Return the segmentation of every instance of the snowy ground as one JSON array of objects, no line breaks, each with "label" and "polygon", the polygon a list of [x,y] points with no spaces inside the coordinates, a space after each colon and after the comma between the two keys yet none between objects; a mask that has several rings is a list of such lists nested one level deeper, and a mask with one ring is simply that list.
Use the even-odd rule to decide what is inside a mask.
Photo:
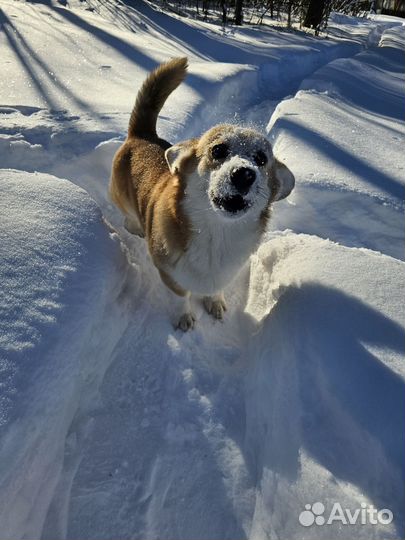
[{"label": "snowy ground", "polygon": [[[334,15],[327,39],[317,39],[302,33],[249,27],[226,29],[169,16],[142,2],[86,2],[64,8],[60,4],[3,0],[1,5],[0,166],[0,535],[3,540],[76,538],[203,539],[395,539],[404,538],[405,421],[403,288],[404,78],[405,26],[394,18],[358,19]],[[145,73],[165,58],[188,54],[191,74],[165,107],[160,120],[160,133],[173,142],[197,134],[219,120],[248,123],[268,132],[276,153],[294,171],[298,184],[291,198],[278,205],[265,241],[227,293],[231,305],[224,323],[214,323],[196,306],[199,321],[196,331],[185,335],[173,331],[169,321],[169,297],[149,260],[143,241],[123,231],[119,214],[108,201],[106,191],[112,156],[123,138],[135,92]],[[393,511],[392,524],[302,526],[297,519],[307,504],[318,501],[326,505],[325,517],[336,501],[353,511],[365,504]]]}]

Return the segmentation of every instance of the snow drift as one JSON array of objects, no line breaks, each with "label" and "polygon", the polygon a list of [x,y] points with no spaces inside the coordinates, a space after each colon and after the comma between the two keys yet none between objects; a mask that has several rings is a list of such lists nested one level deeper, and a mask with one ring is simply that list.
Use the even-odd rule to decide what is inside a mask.
[{"label": "snow drift", "polygon": [[[401,26],[383,32],[380,45],[348,59],[339,59],[323,67],[301,83],[300,89],[294,98],[284,101],[278,106],[267,127],[275,143],[275,152],[285,156],[288,166],[297,173],[298,181],[292,202],[297,203],[303,213],[297,212],[294,205],[287,206],[277,222],[279,228],[289,227],[343,242],[347,245],[364,246],[403,259],[403,207],[404,181],[403,144],[405,132],[402,120],[405,95],[405,61],[402,49],[405,44],[405,27]],[[386,33],[395,35],[400,48],[387,45]]]},{"label": "snow drift", "polygon": [[[1,170],[0,175],[0,210],[1,220],[0,243],[0,280],[2,285],[0,299],[0,338],[1,384],[0,434],[2,442],[0,451],[1,477],[0,501],[1,533],[3,538],[40,537],[46,512],[52,498],[60,471],[72,421],[78,410],[89,405],[118,336],[117,329],[122,332],[120,310],[115,301],[125,274],[124,258],[117,242],[112,240],[96,205],[83,190],[66,181],[42,174],[29,174],[21,171]],[[109,333],[103,335],[105,323]]]},{"label": "snow drift", "polygon": [[[402,258],[402,143],[403,61],[400,50],[405,29],[397,22],[333,17],[329,39],[248,27],[228,32],[207,23],[187,21],[162,13],[143,1],[134,6],[108,1],[89,12],[84,9],[3,0],[1,18],[5,69],[0,88],[0,221],[0,364],[1,368],[0,527],[4,539],[29,538],[186,538],[383,539],[404,534],[404,326],[401,298],[404,269]],[[170,299],[147,255],[144,242],[122,229],[122,218],[105,197],[111,159],[124,133],[136,86],[150,68],[169,56],[188,54],[192,60],[191,76],[163,111],[159,133],[173,141],[193,135],[219,119],[267,124],[278,101],[299,89],[295,97],[281,101],[268,125],[278,155],[297,175],[297,188],[290,202],[279,203],[264,243],[228,290],[229,309],[225,323],[213,322],[197,304],[198,330],[184,336],[169,325]],[[353,510],[364,504],[392,510],[392,524],[303,527],[297,519],[306,505],[319,500],[329,509],[335,501]]]}]

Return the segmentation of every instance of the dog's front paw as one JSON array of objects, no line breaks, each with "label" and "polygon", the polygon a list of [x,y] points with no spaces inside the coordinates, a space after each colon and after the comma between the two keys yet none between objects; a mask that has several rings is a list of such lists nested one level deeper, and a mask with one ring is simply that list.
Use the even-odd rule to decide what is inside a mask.
[{"label": "dog's front paw", "polygon": [[194,314],[190,312],[187,312],[182,315],[179,320],[176,329],[180,329],[184,332],[194,328],[195,324],[196,318]]},{"label": "dog's front paw", "polygon": [[227,307],[223,295],[208,296],[204,297],[203,301],[206,311],[216,319],[223,320],[224,313],[227,309]]}]

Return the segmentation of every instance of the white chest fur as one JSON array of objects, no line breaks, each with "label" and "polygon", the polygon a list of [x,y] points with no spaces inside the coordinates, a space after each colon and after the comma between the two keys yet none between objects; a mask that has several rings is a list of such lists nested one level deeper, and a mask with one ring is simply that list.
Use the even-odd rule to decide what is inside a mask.
[{"label": "white chest fur", "polygon": [[258,220],[246,222],[237,220],[221,223],[212,223],[209,219],[204,223],[199,223],[198,228],[193,228],[192,238],[187,250],[178,261],[170,273],[177,283],[182,287],[194,293],[205,295],[211,295],[220,291],[233,279],[255,249],[260,238],[260,229]]}]

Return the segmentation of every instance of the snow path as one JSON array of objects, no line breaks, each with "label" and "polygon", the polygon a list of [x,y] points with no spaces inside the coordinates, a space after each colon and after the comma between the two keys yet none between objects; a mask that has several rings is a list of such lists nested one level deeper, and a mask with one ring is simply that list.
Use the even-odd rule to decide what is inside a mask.
[{"label": "snow path", "polygon": [[[260,538],[264,536],[301,539],[302,531],[295,519],[306,500],[338,501],[349,508],[366,500],[402,515],[403,439],[399,427],[403,421],[404,377],[400,285],[405,273],[403,264],[388,257],[337,246],[326,240],[290,234],[265,243],[244,275],[227,290],[230,306],[225,325],[215,325],[198,309],[199,325],[195,332],[184,336],[173,332],[164,313],[170,304],[148,261],[135,257],[148,271],[134,274],[132,283],[136,290],[131,323],[116,350],[111,365],[100,389],[100,409],[94,413],[94,431],[83,447],[83,458],[73,484],[67,538],[121,537],[126,538]],[[358,538],[386,538],[387,528],[360,527]],[[353,531],[333,530],[336,538],[352,538]],[[376,291],[374,299],[363,303],[369,289]],[[372,273],[373,264],[378,264],[380,273]],[[386,297],[398,300],[387,307]],[[371,391],[375,401],[366,400]]]},{"label": "snow path", "polygon": [[[88,316],[77,317],[78,333],[67,344],[81,343],[82,332],[91,336],[80,351],[57,352],[54,368],[41,350],[33,349],[51,375],[31,391],[51,400],[61,396],[59,409],[39,415],[22,410],[25,425],[12,434],[13,444],[21,446],[6,477],[1,524],[9,538],[290,538],[330,538],[331,529],[303,529],[296,519],[306,503],[316,500],[356,508],[362,501],[393,510],[396,519],[391,526],[357,526],[356,538],[385,538],[403,533],[403,442],[404,381],[401,304],[404,264],[389,256],[338,245],[319,236],[328,236],[349,246],[368,247],[399,257],[395,201],[370,192],[351,174],[343,190],[337,174],[330,179],[326,159],[317,165],[329,178],[301,188],[293,204],[283,203],[276,210],[272,227],[313,235],[274,232],[227,292],[230,305],[225,324],[215,324],[196,306],[200,324],[194,334],[180,335],[168,324],[169,298],[147,256],[144,243],[120,229],[121,218],[105,198],[111,158],[125,129],[136,85],[155,63],[171,55],[188,54],[192,58],[191,77],[164,109],[159,132],[172,141],[193,135],[220,120],[247,121],[264,129],[275,106],[318,68],[339,56],[353,56],[368,41],[375,44],[389,24],[360,23],[355,42],[321,41],[301,35],[244,29],[228,36],[208,24],[189,24],[157,12],[143,2],[132,8],[123,5],[119,21],[108,21],[109,2],[105,3],[104,21],[96,13],[3,0],[1,16],[5,49],[5,78],[14,84],[1,83],[0,156],[2,166],[43,171],[71,179],[91,194],[117,229],[131,263],[126,272],[115,267],[124,260],[103,226],[96,232],[106,245],[107,261],[92,260],[92,268],[101,267],[95,283],[84,272],[91,291],[69,305],[98,301]],[[281,157],[290,163],[297,156],[306,156],[306,148],[297,150],[277,123],[304,94],[320,98],[310,106],[323,117],[333,104],[322,110],[322,69],[304,84],[297,97],[280,105],[272,121]],[[64,374],[74,373],[66,387],[50,378],[65,360]],[[307,180],[314,165],[306,158],[293,168]],[[360,211],[343,216],[329,208],[342,202]],[[353,529],[333,527],[335,538],[352,539]],[[32,422],[45,446],[24,435]],[[379,116],[379,123],[392,132],[398,120]],[[375,53],[388,77],[386,53]],[[367,53],[361,53],[357,66],[367,64]],[[399,39],[396,33],[388,33],[391,44]],[[26,467],[18,468],[20,454],[24,456]],[[82,240],[90,255],[97,250]],[[370,221],[383,221],[370,232]],[[44,23],[50,30],[43,41]],[[59,346],[67,346],[59,332]],[[21,70],[13,74],[17,59]]]}]

